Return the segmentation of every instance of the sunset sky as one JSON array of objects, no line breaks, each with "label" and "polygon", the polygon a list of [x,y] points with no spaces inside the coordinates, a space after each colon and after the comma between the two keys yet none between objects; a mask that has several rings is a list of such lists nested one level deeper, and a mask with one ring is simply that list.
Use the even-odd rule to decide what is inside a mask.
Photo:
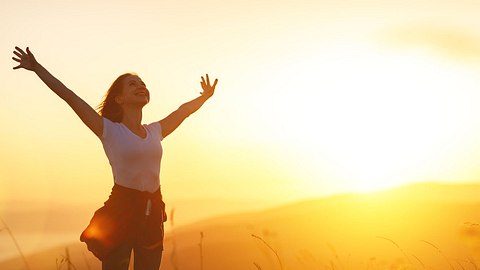
[{"label": "sunset sky", "polygon": [[[2,97],[0,101],[1,138],[0,143],[0,202],[33,200],[40,202],[101,204],[107,197],[113,182],[109,165],[99,140],[81,122],[71,109],[57,97],[30,71],[13,69],[12,52],[15,46],[29,47],[41,64],[92,106],[97,106],[113,80],[124,72],[137,72],[151,92],[151,102],[144,109],[144,123],[160,120],[183,103],[197,97],[200,91],[200,76],[207,73],[220,80],[214,97],[163,142],[164,150],[161,173],[161,184],[168,205],[187,216],[190,210],[176,206],[188,201],[207,201],[226,200],[244,205],[244,209],[263,207],[306,198],[342,192],[362,192],[419,181],[476,182],[480,180],[480,24],[478,18],[479,2],[471,0],[445,1],[422,0],[320,1],[295,0],[193,1],[0,1],[0,44]],[[1,203],[0,211],[9,204]]]}]

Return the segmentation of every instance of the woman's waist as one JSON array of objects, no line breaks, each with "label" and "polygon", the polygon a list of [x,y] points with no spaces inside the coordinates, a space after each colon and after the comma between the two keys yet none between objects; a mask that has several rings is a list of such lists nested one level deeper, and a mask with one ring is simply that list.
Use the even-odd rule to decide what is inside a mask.
[{"label": "woman's waist", "polygon": [[146,177],[138,176],[128,177],[114,176],[114,182],[115,186],[113,187],[114,189],[116,185],[120,188],[124,188],[126,189],[121,191],[132,193],[140,192],[141,193],[146,193],[142,196],[148,196],[148,193],[155,194],[160,188],[160,179],[157,177]]},{"label": "woman's waist", "polygon": [[153,192],[145,191],[138,190],[130,187],[126,187],[117,183],[115,183],[112,189],[112,191],[107,202],[113,202],[111,203],[117,202],[123,204],[133,204],[132,206],[138,204],[142,204],[142,205],[148,201],[155,204],[159,203],[163,204],[161,191],[160,186]]}]

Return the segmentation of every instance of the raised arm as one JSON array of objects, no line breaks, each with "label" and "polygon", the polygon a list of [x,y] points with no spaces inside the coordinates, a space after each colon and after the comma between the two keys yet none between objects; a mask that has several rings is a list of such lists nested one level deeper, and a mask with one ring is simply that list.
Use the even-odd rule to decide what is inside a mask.
[{"label": "raised arm", "polygon": [[101,116],[88,104],[46,70],[43,66],[38,63],[27,46],[25,53],[20,47],[15,47],[16,51],[12,52],[19,58],[13,57],[11,58],[20,64],[12,69],[16,69],[23,68],[27,70],[34,71],[38,76],[47,86],[70,106],[80,118],[86,126],[94,132],[97,136],[101,136],[103,129],[103,122]]},{"label": "raised arm", "polygon": [[196,111],[213,95],[218,79],[215,80],[212,86],[210,83],[209,77],[207,73],[206,80],[203,76],[201,77],[202,81],[201,84],[203,91],[200,96],[188,102],[183,104],[175,111],[162,120],[160,120],[160,124],[162,128],[162,137],[164,138],[174,131],[186,118]]}]

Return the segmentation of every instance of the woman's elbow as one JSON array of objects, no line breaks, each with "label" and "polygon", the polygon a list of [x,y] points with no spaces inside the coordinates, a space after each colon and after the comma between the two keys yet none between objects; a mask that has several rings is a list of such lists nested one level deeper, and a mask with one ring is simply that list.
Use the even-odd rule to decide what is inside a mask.
[{"label": "woman's elbow", "polygon": [[187,117],[191,115],[194,111],[193,107],[188,104],[184,104],[180,106],[178,110],[182,116]]}]

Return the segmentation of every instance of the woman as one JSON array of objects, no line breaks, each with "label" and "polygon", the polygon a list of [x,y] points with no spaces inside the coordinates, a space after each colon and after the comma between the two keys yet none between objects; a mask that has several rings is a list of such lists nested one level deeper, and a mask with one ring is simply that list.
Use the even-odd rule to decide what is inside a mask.
[{"label": "woman", "polygon": [[162,120],[147,125],[142,123],[142,109],[150,100],[149,92],[142,80],[134,73],[123,74],[113,82],[97,112],[38,63],[28,47],[24,51],[16,46],[12,59],[19,63],[14,69],[23,68],[35,72],[44,83],[70,106],[89,129],[99,137],[112,168],[114,183],[110,197],[101,208],[96,211],[89,225],[84,231],[80,238],[94,255],[102,261],[102,269],[115,270],[128,269],[131,251],[134,251],[134,269],[139,270],[159,269],[163,248],[163,224],[166,220],[165,207],[161,196],[159,174],[162,153],[161,140],[171,133],[191,114],[199,109],[213,94],[218,80],[211,85],[208,75],[201,78],[202,95],[182,105],[175,111]]}]

